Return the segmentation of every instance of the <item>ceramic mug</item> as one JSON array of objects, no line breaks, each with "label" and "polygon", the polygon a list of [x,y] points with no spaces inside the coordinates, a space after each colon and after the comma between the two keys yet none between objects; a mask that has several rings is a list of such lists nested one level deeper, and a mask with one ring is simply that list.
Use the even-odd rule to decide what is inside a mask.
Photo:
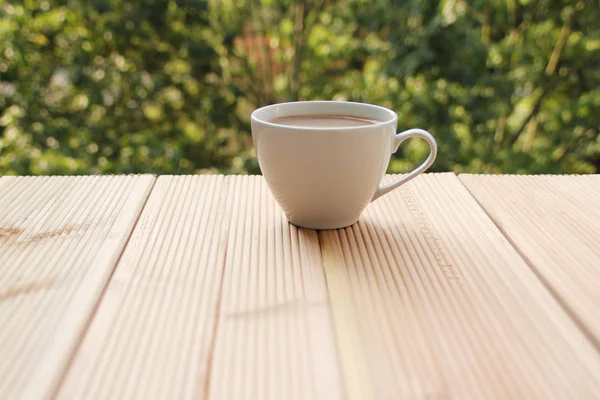
[{"label": "ceramic mug", "polygon": [[[337,229],[355,224],[367,205],[381,196],[411,180],[431,166],[436,157],[437,145],[433,136],[423,129],[412,129],[396,134],[398,118],[396,113],[386,108],[372,104],[338,101],[300,101],[270,105],[255,110],[251,116],[252,135],[260,169],[269,188],[290,223],[300,227],[315,229]],[[418,168],[385,186],[379,186],[387,169],[391,156],[403,141],[414,137],[421,138],[428,142],[431,149],[429,156]],[[272,122],[277,118],[289,116],[318,115],[318,114],[346,116],[375,120],[374,124],[348,127],[310,127],[290,126]]]}]

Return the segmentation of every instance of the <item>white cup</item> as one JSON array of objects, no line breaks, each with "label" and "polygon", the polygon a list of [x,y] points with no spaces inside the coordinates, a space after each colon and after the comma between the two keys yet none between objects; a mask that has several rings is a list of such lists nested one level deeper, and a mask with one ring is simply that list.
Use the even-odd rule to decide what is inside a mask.
[{"label": "white cup", "polygon": [[[338,101],[301,101],[270,105],[255,110],[251,116],[251,129],[259,166],[270,190],[290,223],[300,227],[315,229],[337,229],[356,224],[366,206],[372,201],[409,181],[426,170],[434,162],[437,151],[436,141],[431,134],[421,129],[412,129],[396,134],[398,117],[396,113],[388,109],[370,104]],[[404,140],[417,136],[427,141],[431,149],[429,156],[419,167],[390,184],[380,187],[381,180],[386,172],[391,156]],[[370,125],[347,127],[299,127],[272,123],[273,118],[319,114],[351,116],[379,121]]]}]

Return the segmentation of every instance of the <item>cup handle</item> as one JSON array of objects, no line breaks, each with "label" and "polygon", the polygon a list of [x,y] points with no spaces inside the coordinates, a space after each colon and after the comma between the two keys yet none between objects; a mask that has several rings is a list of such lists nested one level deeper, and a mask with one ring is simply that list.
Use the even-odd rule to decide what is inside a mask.
[{"label": "cup handle", "polygon": [[371,201],[373,201],[382,196],[406,183],[423,172],[433,164],[437,154],[437,144],[433,136],[427,131],[420,129],[410,129],[395,135],[394,141],[394,153],[397,151],[401,143],[410,138],[415,137],[421,138],[428,142],[430,146],[430,152],[428,158],[418,167],[409,173],[403,176],[399,180],[382,187],[378,187]]}]

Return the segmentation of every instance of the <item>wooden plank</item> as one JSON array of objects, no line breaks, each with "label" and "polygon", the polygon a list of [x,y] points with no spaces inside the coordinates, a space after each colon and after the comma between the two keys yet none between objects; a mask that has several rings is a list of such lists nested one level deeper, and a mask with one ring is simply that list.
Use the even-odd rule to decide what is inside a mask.
[{"label": "wooden plank", "polygon": [[241,398],[282,399],[307,394],[313,398],[338,398],[340,390],[331,323],[326,304],[326,292],[316,233],[300,231],[285,225],[260,177],[234,177],[200,176],[196,177],[160,177],[110,283],[103,300],[58,394],[58,398],[123,398],[132,399]]},{"label": "wooden plank", "polygon": [[17,177],[15,176],[0,176],[0,191],[5,190],[7,190],[8,186],[15,181]]},{"label": "wooden plank", "polygon": [[534,270],[593,338],[598,347],[600,343],[600,260],[600,175],[580,176],[493,176],[461,175],[461,180],[494,221],[526,259]]},{"label": "wooden plank", "polygon": [[9,185],[3,185],[0,191],[0,322],[0,398],[45,398],[51,395],[60,381],[135,224],[154,181],[153,176],[132,176],[128,177],[11,177]]},{"label": "wooden plank", "polygon": [[595,349],[455,176],[451,174],[426,174],[371,204],[357,225],[342,230],[320,232],[325,268],[345,379],[350,399],[410,398],[435,399],[466,398],[472,399],[521,398],[532,399],[597,398],[600,394],[600,358]]},{"label": "wooden plank", "polygon": [[340,399],[343,395],[330,310],[317,233],[312,230],[298,229],[287,222],[261,177],[232,177],[230,183],[234,204],[229,240],[211,381],[210,399]]}]

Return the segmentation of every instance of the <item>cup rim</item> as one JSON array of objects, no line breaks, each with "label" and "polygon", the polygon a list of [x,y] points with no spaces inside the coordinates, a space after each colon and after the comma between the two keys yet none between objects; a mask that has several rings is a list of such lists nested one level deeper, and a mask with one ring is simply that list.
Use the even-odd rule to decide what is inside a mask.
[{"label": "cup rim", "polygon": [[[329,100],[307,100],[305,101],[296,101],[275,103],[258,108],[251,113],[251,120],[273,128],[283,128],[289,130],[314,131],[348,131],[377,128],[388,124],[397,122],[398,118],[397,113],[392,110],[385,107],[369,103],[345,101]],[[283,105],[306,104],[308,103],[315,104],[352,104],[367,108],[376,109],[388,113],[391,118],[385,121],[380,121],[374,124],[370,125],[346,127],[309,127],[293,126],[274,123],[258,117],[257,114],[269,109],[278,107]]]}]

